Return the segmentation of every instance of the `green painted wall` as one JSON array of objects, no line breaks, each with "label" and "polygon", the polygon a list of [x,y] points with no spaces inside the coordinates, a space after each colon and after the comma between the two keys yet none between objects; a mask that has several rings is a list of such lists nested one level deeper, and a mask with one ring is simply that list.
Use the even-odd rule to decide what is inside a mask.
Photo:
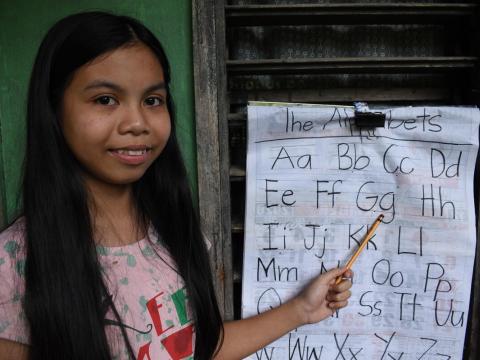
[{"label": "green painted wall", "polygon": [[29,76],[36,52],[42,38],[50,26],[62,17],[72,13],[90,10],[106,10],[113,13],[131,16],[140,20],[156,34],[164,46],[171,65],[173,82],[172,91],[176,105],[177,125],[180,141],[194,194],[197,192],[196,179],[195,134],[194,121],[191,16],[191,1],[187,0],[32,0],[0,1],[0,161],[0,224],[11,219],[18,209],[20,184],[25,142],[25,107]]}]

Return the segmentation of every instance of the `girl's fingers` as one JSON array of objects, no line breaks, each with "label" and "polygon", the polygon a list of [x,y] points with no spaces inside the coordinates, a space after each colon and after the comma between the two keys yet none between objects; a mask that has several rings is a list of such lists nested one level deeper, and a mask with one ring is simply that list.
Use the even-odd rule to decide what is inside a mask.
[{"label": "girl's fingers", "polygon": [[344,301],[351,297],[351,292],[349,291],[343,291],[345,292],[337,293],[331,293],[327,294],[327,301],[331,302],[335,302]]},{"label": "girl's fingers", "polygon": [[[326,299],[328,303],[328,307],[333,310],[336,310],[348,306],[348,300],[351,295],[351,291],[349,290],[352,286],[353,271],[350,269],[341,268],[332,270],[324,275],[329,274],[327,281],[331,284],[329,292],[327,294]],[[339,284],[335,284],[336,280],[340,275],[343,280]]]},{"label": "girl's fingers", "polygon": [[341,301],[339,302],[330,302],[328,305],[329,308],[332,309],[339,309],[347,306],[348,305],[348,301]]},{"label": "girl's fingers", "polygon": [[343,280],[338,284],[332,285],[330,289],[330,290],[338,293],[341,292],[345,291],[351,288],[352,286],[352,282],[349,280]]},{"label": "girl's fingers", "polygon": [[342,267],[344,268],[337,268],[330,270],[327,272],[321,275],[320,278],[321,278],[323,283],[327,283],[328,284],[332,283],[339,277],[343,277],[345,272],[348,271],[346,268]]},{"label": "girl's fingers", "polygon": [[333,281],[329,284],[336,285],[338,285],[340,282],[337,284],[337,281],[341,281],[342,282],[346,280],[350,280],[351,281],[353,277],[353,272],[351,269],[341,268],[336,270],[340,271],[340,275],[335,277],[334,281]]}]

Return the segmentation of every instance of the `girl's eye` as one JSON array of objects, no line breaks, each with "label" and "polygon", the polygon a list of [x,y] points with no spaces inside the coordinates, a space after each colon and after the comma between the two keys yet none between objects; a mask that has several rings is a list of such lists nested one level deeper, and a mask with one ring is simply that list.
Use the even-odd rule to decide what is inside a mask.
[{"label": "girl's eye", "polygon": [[116,100],[110,96],[102,96],[96,99],[95,98],[95,102],[101,105],[111,106],[116,104]]},{"label": "girl's eye", "polygon": [[159,106],[163,105],[164,102],[162,98],[158,97],[150,97],[146,99],[145,100],[145,104],[149,106]]}]

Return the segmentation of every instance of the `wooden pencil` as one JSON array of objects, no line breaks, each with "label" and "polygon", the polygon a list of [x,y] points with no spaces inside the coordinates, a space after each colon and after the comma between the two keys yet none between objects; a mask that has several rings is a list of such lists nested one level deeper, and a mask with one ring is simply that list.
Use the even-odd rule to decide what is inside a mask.
[{"label": "wooden pencil", "polygon": [[[361,252],[366,246],[371,237],[373,236],[378,226],[381,222],[385,215],[381,214],[380,214],[374,222],[372,226],[367,233],[364,238],[358,249],[355,252],[347,263],[346,266],[347,269],[350,269],[355,261],[357,259]],[[341,282],[342,278],[340,275],[336,280],[335,284],[339,284]]]}]

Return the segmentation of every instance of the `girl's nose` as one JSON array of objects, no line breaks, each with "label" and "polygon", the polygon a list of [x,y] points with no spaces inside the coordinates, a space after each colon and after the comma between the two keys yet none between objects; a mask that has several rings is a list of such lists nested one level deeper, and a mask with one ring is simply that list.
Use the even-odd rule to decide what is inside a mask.
[{"label": "girl's nose", "polygon": [[125,112],[123,113],[121,121],[119,125],[119,133],[124,134],[130,133],[134,135],[140,135],[144,133],[148,133],[149,129],[147,120],[144,113],[143,114],[142,109],[137,106],[130,106],[132,107],[125,108]]}]

